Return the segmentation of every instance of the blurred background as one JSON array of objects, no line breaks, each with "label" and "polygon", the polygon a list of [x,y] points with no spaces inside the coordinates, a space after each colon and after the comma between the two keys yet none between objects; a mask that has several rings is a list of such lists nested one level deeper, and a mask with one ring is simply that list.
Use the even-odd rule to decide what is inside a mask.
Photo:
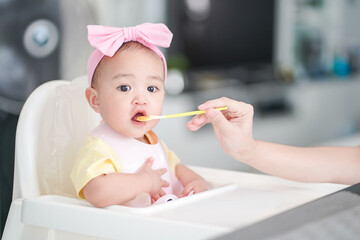
[{"label": "blurred background", "polygon": [[[49,80],[60,79],[70,80],[86,73],[87,58],[92,49],[88,43],[86,24],[100,24],[120,27],[136,25],[145,22],[164,22],[174,34],[172,46],[164,51],[167,57],[169,74],[166,84],[167,94],[162,113],[169,114],[193,110],[204,101],[223,96],[250,103],[255,107],[254,136],[259,139],[298,146],[310,146],[335,143],[342,144],[360,144],[360,138],[356,137],[360,129],[360,28],[358,23],[360,19],[360,0],[195,0],[128,0],[0,0],[0,125],[1,231],[5,222],[11,200],[14,156],[15,131],[19,114],[25,100],[36,87]],[[222,151],[215,137],[211,126],[207,126],[197,132],[190,132],[185,125],[189,118],[161,120],[154,130],[180,158],[186,164],[217,168],[256,172],[251,167],[233,160]]]}]

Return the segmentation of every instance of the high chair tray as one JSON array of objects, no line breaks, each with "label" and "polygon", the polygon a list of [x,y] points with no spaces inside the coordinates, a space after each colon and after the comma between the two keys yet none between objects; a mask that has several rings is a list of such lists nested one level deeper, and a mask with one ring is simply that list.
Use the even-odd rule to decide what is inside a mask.
[{"label": "high chair tray", "polygon": [[247,226],[338,190],[346,187],[346,185],[330,184],[313,184],[294,182],[266,175],[196,167],[190,167],[212,184],[212,189],[208,191],[160,205],[143,208],[133,208],[121,206],[113,206],[106,208],[98,208],[94,207],[86,201],[67,197],[49,195],[31,198],[13,200],[3,238],[4,240],[25,239],[52,239],[47,236],[53,235],[60,239],[142,239],[146,238],[167,239],[209,239],[232,231],[241,227]]},{"label": "high chair tray", "polygon": [[[220,227],[200,223],[196,224],[189,224],[185,221],[163,219],[153,216],[164,214],[181,206],[191,205],[196,202],[205,201],[215,196],[221,196],[236,189],[236,184],[216,183],[210,182],[210,190],[187,197],[177,199],[173,201],[153,206],[139,208],[116,205],[105,208],[96,208],[86,201],[63,196],[51,195],[44,195],[36,198],[24,199],[22,203],[21,218],[22,223],[43,228],[56,229],[62,231],[71,229],[75,234],[89,234],[94,236],[114,238],[114,236],[121,238],[127,231],[119,231],[118,223],[121,222],[121,229],[130,229],[141,223],[141,229],[145,229],[153,234],[160,232],[166,229],[165,235],[171,233],[168,237],[173,238],[173,234],[177,234],[177,236],[186,236],[184,230],[194,232],[193,236],[215,235],[229,231],[227,227]],[[71,221],[63,221],[71,215]],[[132,238],[137,235],[133,235]]]},{"label": "high chair tray", "polygon": [[[219,183],[209,182],[209,190],[195,194],[191,196],[176,199],[176,200],[156,205],[149,206],[143,207],[133,207],[118,205],[113,205],[103,209],[105,209],[122,213],[129,213],[149,215],[172,209],[177,207],[182,206],[207,199],[219,195],[224,194],[227,192],[235,190],[237,186],[236,184],[227,183]],[[78,199],[67,197],[55,195],[44,195],[39,197],[31,199],[24,199],[24,213],[27,209],[28,205],[36,204],[34,202],[40,202],[43,204],[50,204],[72,205],[85,206],[95,208],[91,204],[86,201]]]}]

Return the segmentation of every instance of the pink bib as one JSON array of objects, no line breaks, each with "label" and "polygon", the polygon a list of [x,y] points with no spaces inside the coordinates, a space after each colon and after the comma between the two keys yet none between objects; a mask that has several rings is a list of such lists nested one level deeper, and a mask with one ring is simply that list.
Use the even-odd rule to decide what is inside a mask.
[{"label": "pink bib", "polygon": [[109,145],[114,149],[118,156],[122,164],[125,173],[135,173],[144,163],[150,156],[154,157],[154,161],[152,169],[166,168],[167,172],[162,176],[163,179],[169,182],[170,186],[163,190],[168,194],[172,194],[180,196],[183,190],[183,186],[182,185],[170,168],[168,159],[164,149],[162,145],[159,140],[156,144],[147,144],[139,141],[133,138],[130,138],[117,133],[113,130],[103,121],[99,126],[94,129],[91,133],[92,136],[100,139]]}]

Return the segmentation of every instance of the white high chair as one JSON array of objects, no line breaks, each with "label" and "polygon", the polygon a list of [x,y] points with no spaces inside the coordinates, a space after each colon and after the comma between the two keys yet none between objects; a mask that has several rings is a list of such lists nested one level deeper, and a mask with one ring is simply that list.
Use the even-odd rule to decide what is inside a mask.
[{"label": "white high chair", "polygon": [[[156,219],[144,218],[143,212],[138,216],[141,221],[135,216],[119,215],[119,212],[95,208],[85,201],[76,199],[76,193],[69,177],[75,156],[81,147],[87,135],[101,121],[100,116],[91,109],[85,99],[85,89],[87,85],[86,76],[70,81],[61,80],[48,82],[42,85],[33,92],[26,102],[21,113],[17,129],[16,144],[13,202],[9,214],[3,237],[7,239],[52,239],[53,235],[67,240],[71,236],[76,239],[107,238],[120,238],[124,237],[137,239],[147,235],[151,232],[155,235],[162,231],[164,226],[168,229],[172,229],[176,224],[172,227],[167,224],[155,226]],[[178,234],[179,238],[185,237],[182,230],[173,230],[164,235],[173,238],[171,232]],[[128,214],[138,210],[125,207],[116,209]],[[149,228],[148,232],[140,231],[136,229],[140,223],[143,228]],[[185,224],[186,230],[195,230],[195,226]],[[210,228],[205,231],[214,232]],[[200,229],[196,228],[195,235]]]},{"label": "white high chair", "polygon": [[100,118],[88,105],[84,96],[87,80],[85,76],[71,81],[58,80],[45,83],[35,90],[27,100],[20,115],[16,137],[15,169],[13,199],[3,235],[3,240],[34,239],[142,239],[208,239],[228,232],[236,228],[247,225],[329,193],[345,187],[344,185],[324,184],[311,184],[297,183],[269,176],[196,167],[191,167],[211,183],[212,190],[167,203],[144,208],[133,208],[122,206],[113,206],[102,209],[94,207],[86,201],[76,199],[76,195],[69,176],[74,158],[88,134],[99,122]]}]

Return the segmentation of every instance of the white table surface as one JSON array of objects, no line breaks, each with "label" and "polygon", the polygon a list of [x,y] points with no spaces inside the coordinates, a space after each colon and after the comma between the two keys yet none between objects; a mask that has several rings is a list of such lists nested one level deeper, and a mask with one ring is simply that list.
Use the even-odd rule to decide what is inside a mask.
[{"label": "white table surface", "polygon": [[214,182],[230,182],[238,185],[235,189],[188,204],[177,207],[170,210],[153,214],[154,217],[171,220],[182,221],[189,223],[209,225],[220,227],[230,230],[251,224],[308,202],[344,188],[348,185],[321,183],[303,183],[291,181],[267,175],[215,169],[196,167],[191,168],[207,179]]}]

